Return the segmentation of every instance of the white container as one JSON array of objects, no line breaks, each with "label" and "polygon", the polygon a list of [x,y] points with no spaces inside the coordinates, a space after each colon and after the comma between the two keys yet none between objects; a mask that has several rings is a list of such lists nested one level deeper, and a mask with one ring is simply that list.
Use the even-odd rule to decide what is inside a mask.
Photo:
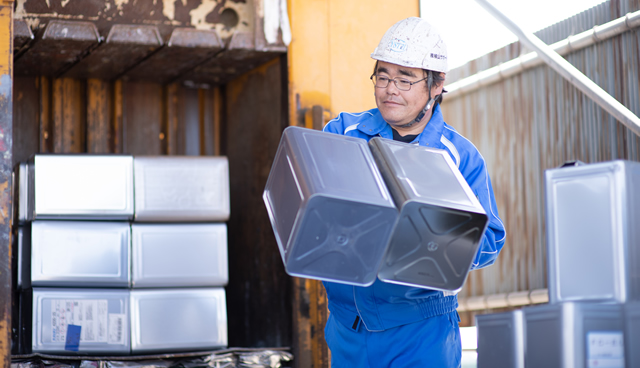
[{"label": "white container", "polygon": [[508,312],[480,315],[476,315],[477,337],[477,368],[524,368],[524,321],[522,309]]},{"label": "white container", "polygon": [[524,308],[525,328],[525,367],[563,368],[596,368],[600,367],[615,368],[625,368],[624,357],[624,331],[622,305],[616,304],[607,304],[566,302],[557,304],[541,305]]},{"label": "white container", "polygon": [[133,157],[113,155],[35,155],[33,162],[29,163],[26,177],[28,182],[26,190],[21,189],[21,193],[26,192],[26,198],[20,195],[20,205],[28,204],[26,211],[19,210],[19,216],[28,221],[39,219],[127,220],[132,218],[134,210],[133,193]]},{"label": "white container", "polygon": [[190,157],[166,156],[154,157],[136,156],[134,160],[135,190],[135,222],[189,222],[222,221],[228,220],[230,212],[229,195],[229,174],[228,161],[226,157]]},{"label": "white container", "polygon": [[228,282],[227,230],[225,224],[143,224],[133,223],[132,228],[132,287],[136,288],[155,287],[188,287],[211,286],[225,286]]},{"label": "white container", "polygon": [[640,163],[627,161],[614,161],[547,170],[545,174],[548,256],[548,274],[550,303],[569,301],[605,301],[623,303],[627,301],[640,299],[640,278],[633,275],[640,267]]},{"label": "white container", "polygon": [[132,353],[142,353],[188,350],[208,350],[227,346],[227,318],[225,292],[223,288],[202,288],[198,289],[173,289],[131,290],[131,303]]},{"label": "white container", "polygon": [[[85,355],[90,354],[130,354],[129,303],[129,290],[99,289],[75,289],[33,288],[32,331],[32,349],[34,353],[61,353],[66,355],[75,354]],[[66,334],[69,325],[81,326],[81,335],[77,352],[65,350]]]},{"label": "white container", "polygon": [[34,221],[31,225],[31,284],[35,286],[79,287],[128,287],[130,283],[130,225],[126,222],[61,221]]}]

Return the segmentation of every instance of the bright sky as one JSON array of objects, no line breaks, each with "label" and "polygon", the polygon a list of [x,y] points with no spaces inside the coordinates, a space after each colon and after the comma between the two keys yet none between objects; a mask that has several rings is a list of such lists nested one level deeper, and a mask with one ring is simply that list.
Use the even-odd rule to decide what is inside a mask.
[{"label": "bright sky", "polygon": [[[448,49],[449,65],[450,70],[454,68],[513,42],[518,38],[473,0],[420,0],[420,6],[421,16],[426,19],[440,31]],[[488,0],[491,4],[521,27],[525,31],[534,32],[570,17],[594,6],[604,2],[604,0]]]}]

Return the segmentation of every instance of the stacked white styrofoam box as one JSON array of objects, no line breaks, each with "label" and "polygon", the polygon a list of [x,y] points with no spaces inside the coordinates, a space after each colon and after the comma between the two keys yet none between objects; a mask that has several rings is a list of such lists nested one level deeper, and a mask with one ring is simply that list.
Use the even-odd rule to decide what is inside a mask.
[{"label": "stacked white styrofoam box", "polygon": [[131,299],[132,321],[132,353],[215,348],[227,346],[227,324],[226,303],[224,287],[228,283],[227,234],[225,222],[229,217],[229,180],[227,159],[222,157],[134,157],[136,214],[132,226],[132,284]]},{"label": "stacked white styrofoam box", "polygon": [[[504,329],[503,334],[522,333],[524,342],[521,359],[527,367],[542,366],[567,367],[626,367],[633,367],[636,359],[634,346],[640,344],[639,338],[629,326],[638,320],[638,301],[640,297],[640,229],[640,163],[621,160],[594,164],[582,164],[549,170],[545,173],[549,304],[524,308],[521,316],[523,328],[517,333],[513,328]],[[487,343],[482,349],[479,341],[479,367],[499,365],[483,365],[484,358],[492,355],[497,347]],[[478,317],[478,329],[490,330],[484,326],[491,317]],[[516,318],[512,315],[503,318]]]},{"label": "stacked white styrofoam box", "polygon": [[[20,221],[19,238],[24,240],[19,247],[18,285],[26,302],[20,309],[32,306],[33,318],[20,318],[32,322],[31,348],[35,352],[74,354],[66,344],[68,325],[80,326],[79,354],[122,354],[157,351],[200,350],[227,346],[225,287],[228,281],[226,220],[229,216],[228,161],[222,157],[146,157],[75,155],[37,155],[30,163],[19,166],[20,193],[18,215]],[[162,325],[163,334],[155,332]]]},{"label": "stacked white styrofoam box", "polygon": [[[18,235],[18,287],[21,291],[20,321],[29,327],[19,329],[26,334],[20,337],[22,353],[28,352],[94,354],[130,354],[129,317],[130,253],[130,221],[134,214],[133,171],[133,156],[80,155],[36,155],[30,162],[19,165]],[[74,331],[79,331],[79,340],[72,337]]]}]

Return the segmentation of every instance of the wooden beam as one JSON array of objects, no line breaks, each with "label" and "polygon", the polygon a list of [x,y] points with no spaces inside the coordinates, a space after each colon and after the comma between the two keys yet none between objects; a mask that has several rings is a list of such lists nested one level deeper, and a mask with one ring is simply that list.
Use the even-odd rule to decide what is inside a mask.
[{"label": "wooden beam", "polygon": [[227,84],[225,100],[226,109],[225,124],[226,154],[229,160],[230,181],[231,215],[228,222],[229,262],[229,284],[226,289],[229,323],[229,345],[234,346],[277,347],[292,346],[291,279],[285,272],[274,235],[262,197],[263,192],[282,132],[287,122],[286,112],[280,107],[287,95],[281,84],[282,73],[278,60],[274,60]]},{"label": "wooden beam", "polygon": [[220,87],[215,87],[213,91],[213,115],[214,137],[214,155],[218,156],[221,155],[221,140],[220,138],[222,133],[221,130],[222,108],[222,96],[221,92]]},{"label": "wooden beam", "polygon": [[96,79],[87,79],[87,153],[99,153],[103,154],[112,152],[113,141],[111,125],[113,120],[111,117],[112,93],[110,93],[110,84],[104,80]]},{"label": "wooden beam", "polygon": [[165,86],[165,119],[163,129],[165,136],[165,143],[168,156],[169,155],[174,155],[178,154],[178,127],[180,119],[179,118],[179,95],[180,87],[176,82]]},{"label": "wooden beam", "polygon": [[38,86],[40,93],[40,107],[39,111],[40,137],[40,147],[39,152],[44,153],[53,152],[53,138],[52,131],[53,133],[51,99],[51,82],[50,78],[42,76],[43,77],[37,77]]},{"label": "wooden beam", "polygon": [[79,153],[86,152],[85,130],[86,126],[85,105],[85,86],[81,80],[68,78],[59,78],[53,80],[52,92],[53,138],[53,151],[56,153]]},{"label": "wooden beam", "polygon": [[40,99],[39,78],[31,77],[14,77],[13,100],[13,161],[14,167],[18,163],[27,161],[33,155],[39,152],[40,144]]},{"label": "wooden beam", "polygon": [[113,122],[112,126],[113,128],[113,143],[112,152],[118,154],[123,152],[123,103],[122,80],[115,80],[113,87],[113,105],[114,103]]},{"label": "wooden beam", "polygon": [[216,155],[216,110],[215,91],[210,89],[199,89],[200,103],[200,155],[211,156]]},{"label": "wooden beam", "polygon": [[163,94],[161,85],[156,83],[140,82],[126,82],[123,86],[123,133],[124,137],[123,144],[124,149],[123,153],[137,155],[162,155],[162,109],[163,105],[162,98]]}]

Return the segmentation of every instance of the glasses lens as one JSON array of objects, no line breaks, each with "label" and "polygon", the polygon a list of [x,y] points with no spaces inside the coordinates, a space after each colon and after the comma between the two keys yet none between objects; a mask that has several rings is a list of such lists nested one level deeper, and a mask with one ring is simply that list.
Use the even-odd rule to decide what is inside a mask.
[{"label": "glasses lens", "polygon": [[410,90],[411,86],[411,82],[405,79],[395,79],[395,81],[397,88],[401,90],[406,91]]},{"label": "glasses lens", "polygon": [[393,81],[398,89],[404,91],[410,91],[412,83],[409,80],[396,78],[392,79],[386,76],[382,76],[372,75],[371,78],[376,88],[385,88],[389,85],[390,81]]},{"label": "glasses lens", "polygon": [[384,76],[375,76],[375,83],[376,87],[383,88],[387,87],[387,84],[388,86],[390,80],[388,77]]}]

